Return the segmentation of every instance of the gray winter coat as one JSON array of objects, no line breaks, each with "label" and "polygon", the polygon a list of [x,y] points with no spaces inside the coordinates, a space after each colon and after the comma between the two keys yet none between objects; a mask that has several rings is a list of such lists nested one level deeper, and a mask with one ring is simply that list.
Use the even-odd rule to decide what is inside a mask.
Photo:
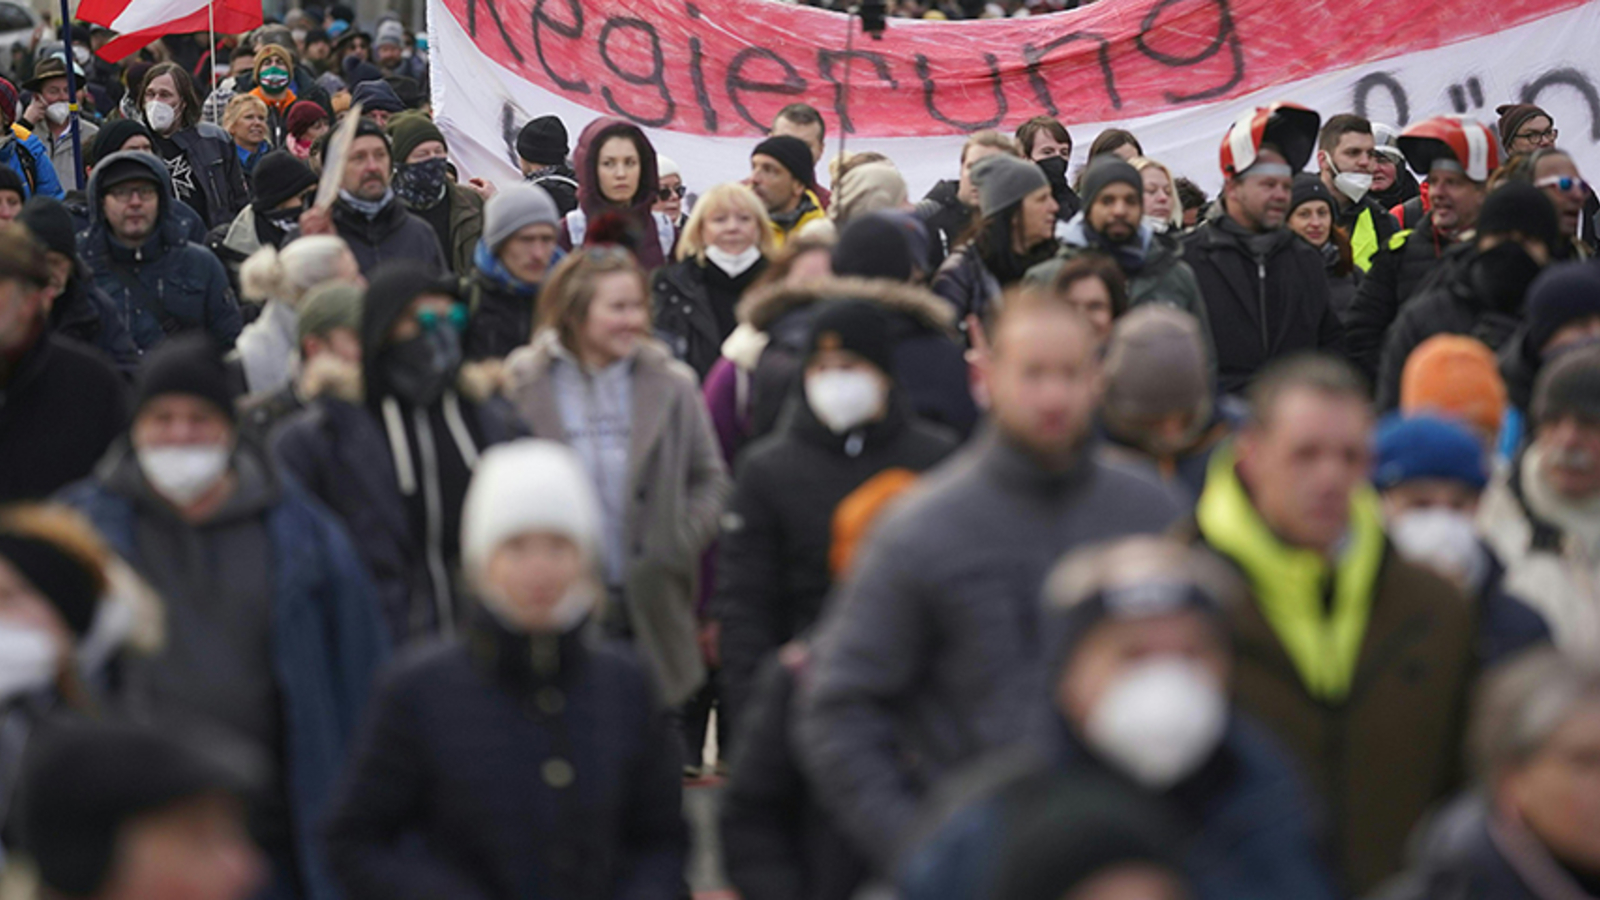
[{"label": "gray winter coat", "polygon": [[850,581],[839,588],[823,618],[797,726],[802,760],[823,805],[850,837],[886,873],[910,836],[920,801],[940,775],[988,751],[1018,742],[1044,698],[1036,675],[1043,645],[1039,630],[1040,589],[1045,576],[1062,555],[1082,545],[1134,533],[1160,533],[1181,511],[1176,498],[1153,478],[1133,468],[1102,461],[1091,445],[1065,473],[1048,472],[992,430],[935,470],[879,524]]}]

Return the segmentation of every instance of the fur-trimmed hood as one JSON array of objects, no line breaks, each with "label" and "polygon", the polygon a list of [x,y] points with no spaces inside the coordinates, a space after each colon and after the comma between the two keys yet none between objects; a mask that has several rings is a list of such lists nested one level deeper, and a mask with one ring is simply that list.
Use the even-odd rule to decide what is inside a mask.
[{"label": "fur-trimmed hood", "polygon": [[875,303],[889,311],[904,314],[935,330],[956,338],[954,311],[949,304],[925,288],[880,279],[834,278],[798,286],[774,285],[747,294],[737,308],[738,320],[764,332],[786,314],[822,302],[859,299]]}]

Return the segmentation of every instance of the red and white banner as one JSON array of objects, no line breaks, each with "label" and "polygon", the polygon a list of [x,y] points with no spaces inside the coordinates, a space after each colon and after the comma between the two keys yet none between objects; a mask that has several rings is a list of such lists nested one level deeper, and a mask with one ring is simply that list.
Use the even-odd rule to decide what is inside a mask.
[{"label": "red and white banner", "polygon": [[90,23],[104,26],[119,34],[98,51],[101,57],[112,62],[119,61],[164,35],[206,32],[213,27],[217,34],[239,34],[259,27],[263,24],[262,6],[250,0],[81,0],[76,17]]},{"label": "red and white banner", "polygon": [[954,173],[964,134],[987,127],[1009,132],[1035,114],[1057,115],[1073,131],[1079,164],[1096,132],[1113,124],[1135,131],[1147,152],[1211,191],[1219,184],[1218,149],[1224,131],[1241,109],[1274,100],[1293,100],[1328,115],[1351,110],[1399,127],[1432,115],[1458,112],[1493,123],[1497,104],[1532,100],[1550,110],[1583,171],[1600,180],[1600,0],[1412,0],[1100,0],[1075,11],[1035,18],[952,23],[892,20],[881,41],[858,35],[847,52],[847,28],[860,26],[838,14],[761,0],[428,0],[435,110],[456,155],[474,175],[514,180],[516,132],[530,117],[556,113],[574,136],[596,115],[619,115],[644,125],[659,150],[677,160],[692,190],[745,177],[752,144],[782,105],[804,100],[824,112],[832,150],[844,132],[849,150],[879,149],[895,160],[915,193]]}]

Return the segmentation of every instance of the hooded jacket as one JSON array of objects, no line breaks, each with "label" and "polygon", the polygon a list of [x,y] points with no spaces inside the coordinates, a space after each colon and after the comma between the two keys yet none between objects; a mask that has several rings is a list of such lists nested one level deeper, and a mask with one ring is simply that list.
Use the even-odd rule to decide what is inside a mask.
[{"label": "hooded jacket", "polygon": [[1216,354],[1220,393],[1242,392],[1257,372],[1274,359],[1304,351],[1344,353],[1343,327],[1331,308],[1322,255],[1284,227],[1261,235],[1248,235],[1226,215],[1204,224],[1183,239],[1184,258],[1197,278],[1206,305]]},{"label": "hooded jacket", "polygon": [[723,518],[718,550],[716,591],[712,605],[712,616],[721,622],[721,709],[736,729],[760,664],[770,653],[812,627],[834,582],[830,565],[834,513],[839,504],[863,484],[890,468],[919,474],[933,467],[957,448],[954,433],[915,418],[898,388],[891,390],[884,418],[839,435],[819,421],[804,397],[803,384],[797,383],[781,429],[749,447],[740,461],[733,497]]},{"label": "hooded jacket", "polygon": [[341,199],[332,206],[333,224],[339,236],[345,240],[356,259],[362,274],[370,279],[374,271],[381,263],[391,260],[409,260],[422,263],[441,275],[451,270],[436,233],[424,219],[409,211],[397,197],[392,198],[371,220]]},{"label": "hooded jacket", "polygon": [[[110,298],[140,351],[148,351],[170,334],[182,331],[204,330],[224,347],[231,347],[242,328],[241,314],[229,290],[227,276],[220,262],[206,249],[185,239],[183,225],[175,215],[171,179],[165,166],[157,157],[139,151],[122,151],[103,160],[89,186],[90,227],[79,237],[80,254],[94,274],[94,284]],[[114,239],[104,216],[104,194],[100,177],[108,162],[130,159],[149,171],[161,195],[154,229],[141,247],[129,248]]]},{"label": "hooded jacket", "polygon": [[1372,264],[1355,296],[1347,321],[1346,343],[1350,360],[1370,379],[1377,375],[1388,331],[1401,309],[1425,282],[1443,257],[1450,243],[1436,233],[1430,212],[1415,228],[1397,232],[1373,259]]},{"label": "hooded jacket", "polygon": [[[641,267],[647,271],[665,265],[675,241],[675,230],[666,217],[653,212],[659,181],[658,157],[648,138],[639,127],[616,117],[599,117],[585,127],[576,145],[574,156],[579,172],[578,208],[563,218],[559,232],[559,247],[568,251],[586,245],[590,227],[604,214],[616,214],[625,218],[635,244],[634,251]],[[605,199],[601,191],[598,172],[598,158],[601,147],[612,137],[629,137],[640,151],[639,184],[628,207],[619,207]]]}]

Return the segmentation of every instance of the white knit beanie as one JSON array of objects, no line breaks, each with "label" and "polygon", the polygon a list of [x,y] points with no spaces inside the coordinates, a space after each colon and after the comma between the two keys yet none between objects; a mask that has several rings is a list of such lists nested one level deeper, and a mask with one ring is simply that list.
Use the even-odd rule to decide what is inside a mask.
[{"label": "white knit beanie", "polygon": [[461,523],[461,551],[465,570],[474,579],[481,577],[492,553],[503,542],[522,533],[541,532],[563,535],[573,540],[588,559],[594,559],[599,547],[601,529],[599,505],[590,476],[575,452],[560,443],[546,440],[524,439],[491,447],[479,461],[465,497]]}]

